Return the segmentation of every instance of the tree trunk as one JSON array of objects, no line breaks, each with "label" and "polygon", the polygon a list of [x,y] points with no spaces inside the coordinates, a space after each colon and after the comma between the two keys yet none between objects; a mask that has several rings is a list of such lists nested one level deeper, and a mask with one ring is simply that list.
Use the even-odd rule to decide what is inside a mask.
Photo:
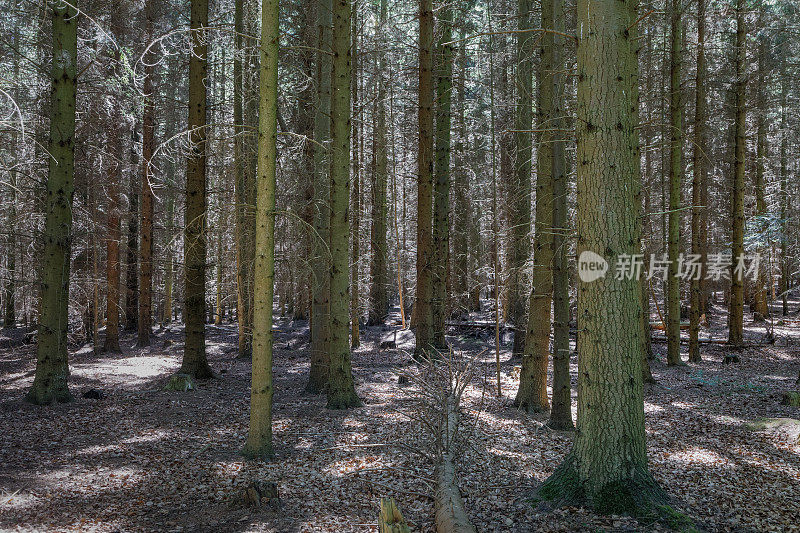
[{"label": "tree trunk", "polygon": [[267,458],[272,456],[272,400],[273,396],[272,357],[273,336],[272,327],[272,316],[274,289],[274,278],[276,165],[278,68],[279,40],[279,0],[262,0],[262,29],[261,34],[257,182],[255,253],[255,266],[253,350],[250,419],[248,436],[243,453],[249,457]]},{"label": "tree trunk", "polygon": [[387,0],[380,0],[380,16],[378,30],[378,42],[381,43],[378,58],[377,82],[378,86],[376,106],[377,112],[373,146],[375,161],[374,179],[372,185],[372,216],[371,237],[372,259],[370,266],[370,305],[368,315],[368,325],[378,325],[384,322],[388,307],[388,291],[389,283],[387,267],[387,198],[388,164],[386,110],[386,83],[384,77],[384,71],[386,67],[385,46],[388,29],[386,25],[387,19]]},{"label": "tree trunk", "polygon": [[351,46],[351,8],[349,0],[333,0],[333,32],[332,37],[333,49],[331,99],[330,235],[331,265],[330,272],[330,307],[329,358],[330,364],[327,394],[327,408],[342,409],[359,406],[361,402],[355,392],[351,368],[349,337],[349,296],[348,292],[349,265],[348,244],[350,231],[348,217],[350,165],[350,140],[351,122],[350,118]]},{"label": "tree trunk", "polygon": [[[607,276],[591,282],[580,282],[578,289],[579,398],[577,432],[572,450],[561,465],[539,490],[540,497],[562,503],[585,503],[604,514],[651,514],[667,499],[648,472],[641,374],[642,331],[639,325],[641,309],[639,282],[635,279]],[[577,129],[578,253],[594,252],[610,262],[621,254],[633,255],[640,251],[640,194],[641,188],[637,125],[637,69],[635,33],[628,33],[637,21],[636,2],[600,2],[578,0],[578,28],[593,28],[577,34]]]},{"label": "tree trunk", "polygon": [[574,429],[571,409],[571,393],[569,331],[570,310],[569,305],[569,265],[567,255],[568,244],[566,238],[570,231],[567,215],[567,172],[566,149],[567,139],[564,133],[564,121],[560,118],[567,114],[564,93],[565,76],[561,74],[566,68],[563,52],[566,46],[565,38],[561,34],[565,33],[564,13],[562,0],[551,0],[543,5],[549,4],[551,11],[547,14],[547,26],[560,34],[553,34],[553,75],[551,80],[553,101],[552,138],[553,214],[553,243],[554,257],[553,280],[553,370],[552,407],[548,424],[553,429],[568,430]]},{"label": "tree trunk", "polygon": [[433,34],[433,13],[432,0],[419,0],[420,11],[419,18],[419,66],[418,95],[419,101],[418,122],[418,177],[417,222],[416,295],[413,312],[416,320],[412,319],[412,324],[416,329],[415,357],[423,357],[433,349],[432,301],[432,274],[431,269],[433,265],[432,225],[433,153],[433,92],[432,69]]},{"label": "tree trunk", "polygon": [[192,52],[189,63],[189,99],[188,128],[191,145],[186,167],[186,196],[184,242],[185,288],[185,342],[183,359],[180,372],[203,380],[214,376],[207,362],[205,344],[206,207],[206,155],[207,61],[208,45],[204,29],[208,24],[208,0],[191,0],[190,28],[192,33]]},{"label": "tree trunk", "polygon": [[433,201],[434,216],[432,232],[433,246],[432,293],[431,297],[433,333],[433,345],[438,350],[446,350],[447,345],[445,336],[448,305],[447,280],[447,267],[449,259],[449,228],[451,116],[451,101],[453,62],[452,32],[453,16],[452,9],[446,4],[442,4],[439,14],[439,41],[436,47],[436,93],[434,186]]},{"label": "tree trunk", "polygon": [[[744,253],[744,188],[746,165],[745,155],[746,151],[746,92],[747,84],[745,8],[744,0],[736,0],[736,18],[737,24],[735,58],[735,76],[734,80],[735,94],[735,143],[734,147],[735,161],[733,166],[731,210],[732,226],[732,241],[731,254],[734,265]],[[733,274],[731,278],[728,325],[729,325],[728,343],[735,346],[743,345],[743,308],[744,294],[743,277]]]},{"label": "tree trunk", "polygon": [[670,119],[670,149],[668,237],[668,257],[669,261],[666,300],[666,330],[668,342],[667,364],[672,366],[681,364],[680,349],[680,287],[678,273],[678,259],[681,245],[680,238],[680,221],[681,189],[683,177],[683,110],[681,86],[682,34],[681,0],[671,0],[670,99],[669,103]]},{"label": "tree trunk", "polygon": [[533,86],[532,69],[535,53],[535,41],[540,37],[535,33],[527,32],[532,26],[532,2],[528,0],[520,0],[517,4],[518,26],[520,32],[516,38],[517,65],[516,70],[516,85],[517,91],[515,140],[516,150],[515,175],[511,194],[514,200],[512,208],[510,255],[510,318],[516,328],[512,352],[514,356],[522,356],[525,350],[526,312],[526,300],[530,293],[523,275],[523,269],[530,253],[532,145],[532,110]]},{"label": "tree trunk", "polygon": [[[705,69],[705,0],[697,0],[698,36],[694,138],[692,194],[692,216],[691,220],[692,248],[692,254],[699,258],[706,244],[701,240],[701,228],[703,212],[707,207],[702,205],[702,186],[706,177],[705,110],[706,106]],[[701,279],[693,277],[691,281],[691,300],[689,338],[689,362],[701,362],[699,347],[699,329],[702,303]]]},{"label": "tree trunk", "polygon": [[139,134],[135,123],[131,136],[128,206],[128,226],[126,250],[126,268],[125,317],[125,329],[129,331],[137,330],[139,287],[138,273],[139,235],[139,187],[136,179],[138,167],[138,154],[136,145],[138,141]]},{"label": "tree trunk", "polygon": [[77,41],[78,11],[68,3],[58,0],[51,3],[52,15],[53,56],[52,63],[51,122],[49,144],[46,214],[45,220],[39,327],[37,338],[37,362],[33,384],[26,395],[26,401],[43,406],[54,402],[67,402],[73,399],[68,388],[69,375],[67,341],[70,257],[74,182],[74,154],[77,71]]},{"label": "tree trunk", "polygon": [[[146,62],[144,84],[143,88],[144,98],[141,177],[142,181],[141,193],[142,203],[141,207],[140,244],[140,288],[138,318],[137,346],[142,347],[149,346],[152,327],[153,237],[154,198],[151,180],[151,161],[153,157],[155,141],[155,111],[154,100],[155,96],[153,83],[154,69],[151,64],[152,58]],[[148,41],[153,34],[155,0],[148,0],[146,7],[147,26],[146,33]]]},{"label": "tree trunk", "polygon": [[317,62],[317,102],[314,126],[314,140],[326,148],[314,144],[314,234],[312,244],[312,294],[311,339],[310,348],[311,352],[310,373],[306,391],[316,393],[324,391],[328,385],[329,365],[330,285],[330,251],[328,247],[330,220],[329,197],[329,185],[330,159],[327,152],[330,148],[331,68],[331,54],[332,0],[319,0],[317,12],[318,36],[318,47],[320,51]]},{"label": "tree trunk", "polygon": [[[553,290],[552,268],[553,264],[553,143],[552,120],[554,116],[553,93],[554,85],[552,79],[554,68],[554,34],[546,31],[541,37],[541,60],[537,76],[539,86],[537,127],[541,130],[537,153],[537,176],[535,206],[535,228],[533,280],[533,289],[530,296],[527,333],[520,377],[520,384],[514,404],[530,412],[548,411],[547,381],[548,361],[550,350],[551,310]],[[552,0],[542,0],[542,14],[552,14]],[[549,15],[543,15],[542,27],[550,26]]]},{"label": "tree trunk", "polygon": [[357,27],[357,14],[353,14],[351,23],[352,45],[351,49],[352,65],[351,71],[352,109],[352,115],[358,117],[352,124],[352,149],[353,171],[351,222],[351,254],[350,305],[351,347],[356,349],[360,344],[360,303],[359,284],[361,205],[361,163],[359,149],[359,144],[363,141],[359,135],[359,127],[362,123],[363,117],[363,106],[359,101],[359,87],[360,79],[358,65],[359,60]]},{"label": "tree trunk", "polygon": [[104,351],[112,353],[121,353],[119,342],[120,296],[120,242],[121,238],[120,217],[120,198],[119,185],[121,181],[122,151],[121,131],[117,125],[111,128],[110,138],[106,142],[110,153],[107,192],[108,196],[107,217],[107,241],[106,248],[107,252],[106,271],[107,290],[106,313],[106,335],[104,347]]}]

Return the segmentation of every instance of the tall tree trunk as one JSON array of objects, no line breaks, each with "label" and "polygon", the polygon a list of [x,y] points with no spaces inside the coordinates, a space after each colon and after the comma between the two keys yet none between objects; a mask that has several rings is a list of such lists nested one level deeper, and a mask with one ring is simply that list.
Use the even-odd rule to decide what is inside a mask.
[{"label": "tall tree trunk", "polygon": [[[3,323],[5,327],[13,327],[16,320],[15,310],[16,306],[15,294],[17,273],[16,268],[17,238],[18,228],[16,205],[18,201],[17,174],[17,165],[12,165],[9,172],[8,196],[9,204],[6,244],[6,265],[8,280],[4,289],[3,299],[4,303],[3,312]],[[11,133],[10,150],[13,158],[17,160],[20,156],[20,149],[19,136],[15,128]],[[19,66],[20,54],[13,54],[13,82],[18,88],[20,85]],[[16,22],[13,37],[16,44],[20,39],[20,22]],[[20,102],[21,90],[15,90],[14,95],[14,101]]]},{"label": "tall tree trunk", "polygon": [[362,141],[359,135],[359,129],[363,119],[363,106],[359,99],[359,63],[357,14],[353,14],[351,24],[352,44],[351,48],[352,66],[351,70],[352,114],[356,119],[352,124],[352,141],[353,178],[351,198],[352,202],[351,217],[351,252],[350,307],[351,347],[356,349],[360,344],[360,307],[359,297],[360,234],[361,216],[361,162],[359,150],[359,145]]},{"label": "tall tree trunk", "polygon": [[164,281],[164,304],[161,320],[162,325],[171,323],[172,319],[174,276],[174,249],[173,245],[174,237],[174,206],[175,202],[174,195],[174,179],[173,174],[175,170],[174,164],[168,161],[166,165],[165,174],[165,231],[166,237],[165,247],[166,249]]},{"label": "tall tree trunk", "polygon": [[[766,285],[768,280],[766,265],[769,251],[769,243],[764,244],[767,222],[764,218],[767,214],[767,209],[765,195],[765,167],[768,156],[766,115],[769,111],[766,105],[766,87],[768,80],[767,50],[765,44],[764,39],[760,39],[758,49],[758,81],[756,89],[757,107],[756,129],[757,127],[756,140],[757,149],[755,165],[755,181],[754,185],[756,200],[757,231],[762,234],[757,251],[764,260],[760,264],[760,268],[754,281],[753,292],[753,312],[759,314],[762,319],[769,315],[767,297],[767,289]],[[759,27],[763,24],[759,19]]]},{"label": "tall tree trunk", "polygon": [[454,297],[456,308],[460,314],[467,310],[469,306],[468,302],[470,273],[469,262],[470,253],[469,242],[469,227],[479,223],[470,217],[469,178],[467,164],[467,150],[468,142],[465,112],[465,93],[467,72],[466,59],[466,46],[462,29],[458,49],[458,63],[459,75],[455,77],[456,95],[456,138],[453,148],[454,159],[453,174],[454,202],[453,217],[453,255],[451,259],[453,284],[452,297]]},{"label": "tall tree trunk", "polygon": [[424,357],[433,347],[432,301],[432,274],[431,269],[433,265],[432,224],[433,154],[433,91],[432,68],[433,36],[433,15],[432,0],[419,0],[419,66],[418,95],[419,101],[418,122],[418,177],[417,221],[416,296],[413,312],[416,320],[412,319],[412,324],[416,329],[415,357]]},{"label": "tall tree trunk", "polygon": [[548,27],[559,33],[553,35],[553,75],[551,80],[553,101],[552,138],[553,214],[553,245],[554,257],[553,280],[553,370],[552,407],[548,424],[553,429],[570,430],[574,428],[572,419],[571,398],[569,329],[570,312],[569,299],[569,265],[567,255],[568,244],[566,237],[570,231],[567,215],[567,170],[566,149],[567,139],[564,133],[564,122],[561,117],[567,114],[564,91],[566,80],[564,74],[566,67],[563,51],[567,45],[564,38],[565,28],[563,0],[550,0],[551,13],[547,13]]},{"label": "tall tree trunk", "polygon": [[[538,75],[538,127],[540,134],[537,152],[537,176],[535,206],[535,228],[533,280],[533,289],[530,296],[527,332],[520,376],[520,384],[514,404],[530,412],[540,412],[549,410],[547,391],[547,374],[550,349],[551,311],[553,283],[552,271],[553,263],[553,143],[552,120],[554,116],[553,93],[554,86],[552,79],[554,68],[554,34],[546,31],[541,37],[541,59]],[[542,14],[552,14],[552,0],[542,0]],[[542,26],[547,27],[551,22],[543,15]]]},{"label": "tall tree trunk", "polygon": [[349,296],[348,292],[349,272],[349,237],[350,231],[348,218],[350,163],[350,133],[351,129],[350,108],[351,58],[351,8],[349,0],[333,0],[333,11],[331,101],[330,234],[331,266],[330,271],[330,308],[329,359],[330,363],[327,394],[327,408],[342,409],[359,406],[361,402],[356,394],[351,369],[351,358],[349,340]]},{"label": "tall tree trunk", "polygon": [[77,71],[77,42],[78,10],[65,2],[57,0],[51,2],[52,16],[51,124],[50,128],[46,209],[39,323],[37,338],[37,362],[33,384],[26,395],[26,401],[40,405],[72,401],[68,386],[69,369],[68,364],[67,336],[73,194]]},{"label": "tall tree trunk", "polygon": [[787,181],[788,177],[788,139],[789,135],[787,123],[787,113],[788,77],[786,57],[781,55],[781,119],[780,123],[781,135],[779,170],[780,176],[780,213],[781,235],[780,292],[782,303],[782,315],[786,316],[788,312],[788,302],[789,280],[790,274],[788,252],[788,225],[787,221],[788,203]]},{"label": "tall tree trunk", "polygon": [[118,125],[110,128],[110,137],[106,142],[111,155],[109,162],[107,193],[108,197],[107,218],[107,241],[106,248],[107,252],[106,271],[107,292],[106,309],[106,335],[104,347],[104,351],[112,353],[121,353],[119,340],[120,300],[120,242],[121,238],[120,217],[120,196],[119,185],[121,181],[122,170],[122,133]]},{"label": "tall tree trunk", "polygon": [[680,0],[671,0],[670,97],[669,103],[670,119],[670,156],[669,185],[668,256],[669,264],[667,276],[666,310],[667,318],[666,330],[668,343],[667,364],[671,366],[681,364],[680,347],[680,287],[678,273],[678,259],[681,245],[680,238],[680,221],[681,189],[684,171],[683,164],[683,109],[681,85],[682,41],[682,8]]},{"label": "tall tree trunk", "polygon": [[[706,175],[706,153],[705,130],[706,108],[705,67],[705,21],[706,5],[705,0],[697,0],[697,25],[698,41],[696,81],[693,166],[691,231],[692,235],[692,254],[699,259],[706,244],[701,239],[702,235],[701,229],[703,210],[708,208],[702,205],[702,188]],[[701,362],[699,347],[699,333],[700,319],[702,312],[702,296],[700,275],[691,278],[691,300],[689,337],[689,362]]]},{"label": "tall tree trunk", "polygon": [[191,145],[186,167],[186,196],[184,242],[185,288],[185,342],[183,359],[180,372],[203,380],[214,376],[207,361],[205,347],[206,211],[207,207],[206,158],[207,63],[208,45],[204,28],[208,27],[208,0],[191,0],[190,28],[192,32],[192,52],[189,63],[189,99],[188,128]]},{"label": "tall tree trunk", "polygon": [[525,350],[526,327],[526,300],[530,293],[523,275],[523,269],[530,253],[531,209],[532,131],[533,67],[535,42],[540,36],[529,31],[532,27],[532,0],[519,0],[517,4],[518,28],[520,32],[516,38],[516,52],[517,56],[516,79],[517,94],[515,143],[516,149],[515,176],[511,193],[515,203],[512,207],[510,255],[510,317],[515,327],[514,343],[512,351],[514,356],[522,356]]},{"label": "tall tree trunk", "polygon": [[129,175],[128,212],[128,226],[126,250],[126,270],[125,315],[125,329],[130,331],[137,330],[139,287],[138,273],[139,235],[139,185],[137,181],[138,159],[137,144],[140,137],[135,123],[131,135]]},{"label": "tall tree trunk", "polygon": [[262,0],[262,28],[261,32],[258,147],[255,250],[255,266],[253,350],[250,419],[248,436],[243,453],[249,457],[267,458],[272,456],[272,400],[273,396],[272,359],[273,334],[272,329],[272,317],[274,289],[275,209],[277,152],[277,110],[279,31],[279,0]]},{"label": "tall tree trunk", "polygon": [[[746,94],[747,82],[745,9],[744,0],[736,0],[736,37],[734,86],[735,90],[735,140],[734,151],[735,159],[731,181],[732,189],[731,209],[732,227],[732,241],[731,254],[734,265],[744,253],[744,189],[746,165]],[[735,346],[743,345],[743,308],[744,294],[743,277],[735,274],[731,278],[728,325],[729,329],[728,343]]]},{"label": "tall tree trunk", "polygon": [[312,288],[311,357],[309,381],[305,390],[314,393],[322,392],[328,386],[329,366],[330,283],[330,250],[328,246],[330,221],[329,186],[330,159],[329,155],[330,145],[331,74],[332,62],[330,53],[332,49],[332,0],[319,0],[317,11],[318,47],[320,51],[317,61],[317,103],[314,121],[314,138],[317,144],[314,145],[314,235],[312,241]]},{"label": "tall tree trunk", "polygon": [[[152,327],[153,235],[154,197],[151,180],[151,167],[155,143],[155,114],[153,77],[154,71],[151,57],[145,63],[145,76],[143,88],[144,100],[142,139],[141,194],[142,203],[141,207],[140,242],[140,288],[138,316],[137,346],[142,347],[149,346]],[[148,42],[153,34],[155,0],[148,0],[145,8],[147,21],[146,33]]]},{"label": "tall tree trunk", "polygon": [[447,345],[445,337],[448,306],[447,281],[447,268],[449,257],[449,226],[451,123],[451,100],[453,65],[452,29],[453,13],[449,4],[443,3],[439,11],[439,40],[437,44],[436,71],[436,93],[434,187],[433,202],[434,215],[432,233],[433,240],[432,305],[433,343],[437,350],[446,350]]},{"label": "tall tree trunk", "polygon": [[370,266],[371,285],[370,290],[370,305],[368,315],[368,325],[378,325],[384,322],[389,304],[388,291],[389,283],[387,265],[387,200],[388,162],[386,112],[386,84],[384,71],[386,67],[386,55],[385,48],[387,29],[387,0],[380,0],[379,25],[377,29],[379,45],[377,80],[376,123],[374,131],[374,148],[375,166],[372,185],[372,216],[371,237],[372,259]]},{"label": "tall tree trunk", "polygon": [[[667,499],[648,472],[641,374],[642,331],[639,325],[641,309],[638,280],[607,276],[591,282],[579,282],[578,301],[579,389],[577,431],[572,450],[561,465],[539,490],[539,495],[548,500],[585,503],[605,514],[651,514]],[[621,254],[633,255],[640,252],[640,192],[641,188],[637,125],[637,60],[630,30],[637,20],[636,2],[597,2],[593,0],[578,0],[578,28],[593,28],[578,33],[577,54],[578,95],[577,100],[577,129],[578,253],[594,252],[611,261]]]}]

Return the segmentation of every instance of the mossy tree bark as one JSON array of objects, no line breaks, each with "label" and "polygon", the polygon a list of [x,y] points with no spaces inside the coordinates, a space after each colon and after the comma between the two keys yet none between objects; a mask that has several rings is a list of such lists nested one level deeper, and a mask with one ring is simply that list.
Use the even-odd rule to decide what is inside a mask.
[{"label": "mossy tree bark", "polygon": [[[530,412],[546,412],[550,408],[547,392],[547,376],[550,347],[551,315],[553,280],[552,274],[553,260],[553,149],[552,120],[554,116],[553,94],[554,34],[546,31],[541,37],[541,59],[537,75],[538,83],[538,113],[537,126],[540,131],[537,152],[537,175],[535,209],[535,231],[533,257],[533,289],[530,295],[527,329],[520,378],[520,384],[514,404]],[[552,12],[552,0],[542,0],[542,27],[547,27],[550,23],[549,17]]]},{"label": "mossy tree bark", "polygon": [[574,430],[571,407],[571,394],[569,332],[570,311],[569,306],[569,265],[567,255],[568,244],[566,238],[570,231],[567,216],[567,173],[566,148],[567,140],[564,133],[564,122],[561,117],[567,115],[564,92],[565,78],[563,74],[566,68],[563,52],[566,46],[565,38],[561,34],[565,33],[563,0],[551,0],[543,5],[549,4],[551,11],[545,14],[548,19],[548,27],[559,33],[553,35],[553,75],[551,81],[553,89],[552,151],[553,199],[553,249],[554,253],[553,280],[553,369],[552,406],[548,425],[554,429],[565,430]]},{"label": "mossy tree bark", "polygon": [[348,218],[350,165],[350,133],[351,129],[350,108],[351,56],[351,6],[349,0],[333,0],[333,12],[331,97],[330,234],[331,266],[329,272],[330,295],[329,352],[329,369],[327,393],[327,408],[340,409],[360,406],[360,401],[355,391],[351,368],[351,357],[349,339],[349,240],[350,230]]},{"label": "mossy tree bark", "polygon": [[[705,248],[701,227],[703,220],[703,209],[707,210],[707,206],[702,206],[702,189],[707,174],[706,163],[705,121],[706,117],[705,56],[705,22],[706,4],[705,0],[697,0],[697,30],[698,40],[697,45],[695,110],[694,133],[691,231],[692,235],[691,251],[693,255],[700,256]],[[702,302],[701,279],[691,279],[690,299],[689,362],[701,362],[701,357],[699,347],[699,330]]]},{"label": "mossy tree bark", "polygon": [[668,221],[668,257],[669,261],[666,298],[666,330],[668,343],[667,364],[671,366],[682,364],[680,353],[680,280],[678,276],[678,260],[681,244],[680,238],[681,190],[684,171],[683,160],[683,106],[681,84],[682,42],[682,1],[672,0],[670,11],[671,23],[670,46],[670,98],[669,102],[670,124],[669,210]]},{"label": "mossy tree bark", "polygon": [[371,280],[368,319],[368,325],[378,325],[383,323],[388,309],[388,290],[389,284],[387,264],[387,198],[388,166],[386,111],[386,82],[384,78],[384,72],[386,65],[385,49],[387,26],[387,0],[381,0],[380,5],[378,33],[378,40],[381,44],[378,58],[376,116],[376,125],[374,135],[375,169],[373,174],[372,191],[372,214],[371,237],[372,258],[370,266],[370,276]]},{"label": "mossy tree bark", "polygon": [[[731,254],[734,265],[744,251],[744,189],[746,165],[746,94],[747,84],[745,7],[744,0],[736,0],[736,25],[734,93],[735,98],[734,153],[735,158],[732,170],[731,185],[732,194],[731,201],[732,239]],[[743,312],[744,292],[743,277],[733,274],[731,278],[728,321],[729,331],[728,343],[734,346],[741,346],[743,342]]]},{"label": "mossy tree bark", "polygon": [[39,328],[37,336],[37,364],[33,383],[26,396],[27,401],[40,405],[56,402],[67,402],[73,399],[68,388],[69,369],[68,364],[67,336],[73,194],[77,71],[77,28],[79,20],[77,8],[60,0],[50,2],[52,20],[51,121],[49,143],[48,171],[41,288]]},{"label": "mossy tree bark", "polygon": [[272,457],[272,406],[273,390],[272,367],[272,349],[273,343],[272,318],[275,271],[274,267],[275,231],[277,112],[279,35],[279,0],[262,0],[262,27],[261,31],[258,148],[255,253],[254,319],[250,423],[244,454],[250,457]]},{"label": "mossy tree bark", "polygon": [[453,51],[452,38],[453,10],[448,4],[443,3],[439,12],[439,41],[436,47],[436,102],[435,135],[434,190],[433,196],[434,208],[432,235],[433,239],[433,261],[431,307],[433,330],[433,345],[438,350],[446,350],[446,318],[448,311],[448,300],[447,279],[450,243],[450,171],[451,149],[451,102],[453,66]]},{"label": "mossy tree bark", "polygon": [[[540,497],[562,503],[585,503],[603,513],[649,514],[666,498],[647,470],[647,463],[641,371],[640,287],[638,280],[607,276],[592,282],[579,282],[578,301],[579,390],[577,431],[572,450],[561,465],[539,490]],[[591,251],[610,261],[622,254],[634,255],[640,251],[640,199],[641,189],[637,123],[637,59],[631,31],[637,20],[636,3],[631,0],[614,2],[579,0],[577,8],[578,15],[577,74],[577,150],[578,252]]]},{"label": "mossy tree bark", "polygon": [[422,357],[431,353],[433,346],[432,301],[432,271],[434,253],[432,241],[432,221],[433,157],[433,91],[432,68],[433,34],[433,13],[432,0],[419,0],[419,73],[418,156],[417,241],[416,274],[417,282],[412,322],[416,336],[415,357]]},{"label": "mossy tree bark", "polygon": [[184,242],[185,286],[185,340],[184,353],[180,372],[199,379],[212,378],[213,374],[207,360],[205,346],[206,209],[207,205],[206,178],[206,131],[207,91],[206,87],[208,46],[204,28],[208,27],[208,0],[192,0],[190,21],[192,52],[189,63],[189,80],[188,129],[191,143],[186,170],[186,196]]},{"label": "mossy tree bark", "polygon": [[311,339],[310,348],[311,352],[310,373],[306,388],[307,392],[318,393],[324,391],[328,385],[329,363],[330,280],[329,276],[330,265],[329,230],[330,225],[329,182],[330,159],[329,154],[330,145],[331,73],[332,63],[331,58],[332,0],[319,0],[317,8],[317,44],[320,51],[317,60],[317,103],[314,121],[314,137],[316,141],[314,145],[314,234],[312,238],[312,292]]}]

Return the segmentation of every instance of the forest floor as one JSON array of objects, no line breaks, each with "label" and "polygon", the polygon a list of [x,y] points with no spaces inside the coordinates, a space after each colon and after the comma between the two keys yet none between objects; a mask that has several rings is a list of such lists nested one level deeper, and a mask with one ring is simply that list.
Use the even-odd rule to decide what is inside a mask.
[{"label": "forest floor", "polygon": [[[393,496],[415,531],[432,531],[431,467],[392,443],[412,444],[416,425],[400,412],[409,407],[414,387],[398,385],[398,368],[409,364],[410,332],[398,333],[396,349],[379,351],[377,343],[393,334],[383,328],[363,328],[361,347],[353,352],[353,370],[363,407],[344,411],[327,411],[324,396],[304,393],[308,369],[307,324],[279,318],[276,325],[275,357],[274,462],[245,462],[240,455],[248,425],[250,362],[237,358],[235,324],[208,327],[208,356],[220,378],[200,383],[197,390],[183,393],[162,391],[169,375],[179,369],[183,335],[179,326],[157,333],[151,349],[136,349],[132,335],[123,336],[124,355],[94,354],[88,346],[71,354],[71,389],[77,401],[43,408],[23,403],[22,396],[33,380],[34,346],[5,347],[13,332],[0,331],[0,529],[15,531],[187,531],[375,532],[380,496]],[[800,408],[780,405],[781,393],[794,389],[800,363],[800,321],[775,326],[776,344],[744,348],[738,364],[721,365],[728,348],[712,344],[702,346],[703,362],[669,369],[664,363],[665,344],[654,344],[659,356],[651,364],[657,384],[647,386],[645,399],[650,467],[656,479],[674,499],[675,508],[693,518],[706,531],[800,531],[800,449],[795,432],[748,430],[746,423],[769,417],[800,418]],[[476,421],[474,438],[461,461],[460,485],[470,517],[480,531],[655,531],[662,526],[639,523],[630,518],[600,516],[583,509],[565,508],[545,513],[529,504],[530,491],[556,468],[571,446],[572,435],[545,428],[546,417],[530,417],[510,405],[518,384],[506,345],[502,358],[502,398],[495,397],[493,352],[484,352],[465,402],[466,417]],[[282,507],[246,507],[239,493],[254,478],[278,483]],[[457,351],[474,355],[493,345],[492,331],[484,334],[451,338]],[[758,344],[764,335],[764,326],[747,324],[747,341]],[[104,399],[84,399],[81,394],[90,388],[104,391]],[[573,411],[576,362],[573,356]]]}]

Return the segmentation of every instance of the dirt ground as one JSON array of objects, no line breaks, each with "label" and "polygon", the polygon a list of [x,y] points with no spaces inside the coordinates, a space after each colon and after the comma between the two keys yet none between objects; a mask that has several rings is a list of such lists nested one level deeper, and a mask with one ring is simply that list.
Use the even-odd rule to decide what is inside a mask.
[{"label": "dirt ground", "polygon": [[[182,393],[161,391],[167,379],[180,365],[182,333],[178,326],[158,332],[150,349],[136,349],[132,336],[123,336],[124,355],[96,355],[86,346],[71,355],[71,386],[76,402],[40,408],[21,401],[34,376],[34,346],[7,347],[14,335],[6,330],[0,333],[0,529],[14,531],[188,531],[375,532],[380,496],[393,496],[415,531],[432,531],[433,504],[429,497],[432,467],[393,443],[413,444],[417,425],[401,413],[409,406],[414,387],[398,385],[398,367],[409,364],[410,332],[399,333],[396,349],[378,350],[379,340],[394,337],[386,328],[363,328],[363,344],[353,353],[353,371],[364,407],[339,412],[325,409],[325,397],[303,393],[308,370],[307,324],[281,319],[277,322],[275,361],[274,462],[246,462],[238,453],[246,438],[249,404],[250,361],[237,359],[235,324],[208,328],[208,359],[221,378],[200,383],[198,390]],[[742,350],[739,364],[721,365],[726,346],[703,345],[703,362],[671,369],[664,365],[665,344],[654,344],[659,357],[650,363],[658,384],[647,387],[645,401],[650,467],[656,479],[674,499],[676,509],[692,517],[700,528],[709,531],[800,531],[800,446],[791,432],[749,430],[745,423],[769,417],[800,418],[800,408],[780,405],[782,392],[794,389],[800,363],[800,322],[791,321],[775,326],[776,343]],[[571,446],[571,434],[546,429],[546,417],[529,417],[510,406],[517,384],[506,343],[502,358],[503,395],[496,398],[493,355],[484,353],[464,407],[467,419],[476,420],[473,444],[465,453],[460,468],[460,485],[469,514],[479,531],[652,531],[660,527],[622,517],[601,517],[583,509],[565,508],[550,512],[538,511],[529,502],[530,491],[556,468]],[[278,483],[282,507],[249,508],[241,502],[240,491],[254,478]],[[491,332],[451,338],[457,352],[475,356],[492,343]],[[747,341],[760,344],[766,328],[748,323]],[[81,394],[90,389],[103,390],[103,399],[85,399]],[[573,412],[576,361],[573,356]]]}]

